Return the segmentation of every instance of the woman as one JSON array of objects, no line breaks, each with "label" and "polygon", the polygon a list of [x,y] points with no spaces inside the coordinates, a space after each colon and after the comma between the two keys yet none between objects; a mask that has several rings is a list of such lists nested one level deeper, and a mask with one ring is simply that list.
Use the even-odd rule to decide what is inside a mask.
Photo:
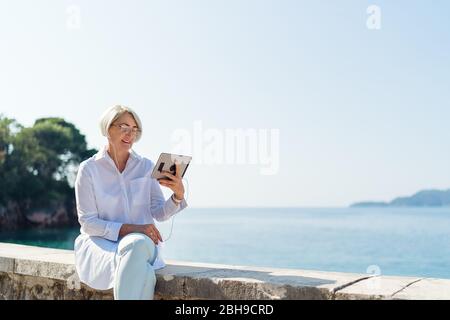
[{"label": "woman", "polygon": [[[75,185],[76,202],[81,234],[75,240],[75,252],[76,268],[81,281],[93,288],[103,290],[113,288],[114,299],[153,299],[156,280],[154,263],[158,255],[158,245],[162,238],[154,223],[154,219],[162,222],[188,206],[184,198],[184,189],[178,164],[176,172],[177,176],[167,172],[163,173],[172,180],[157,180],[150,177],[154,164],[151,160],[141,157],[130,148],[141,138],[142,126],[138,115],[130,108],[117,105],[106,110],[100,120],[101,133],[108,138],[108,144],[95,155],[80,164]],[[169,200],[165,200],[160,185],[170,188],[174,192]]]}]

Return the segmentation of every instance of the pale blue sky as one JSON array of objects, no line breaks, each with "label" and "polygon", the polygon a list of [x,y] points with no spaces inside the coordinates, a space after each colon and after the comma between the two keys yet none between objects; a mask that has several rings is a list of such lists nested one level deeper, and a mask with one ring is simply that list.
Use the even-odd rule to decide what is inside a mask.
[{"label": "pale blue sky", "polygon": [[[190,190],[188,200],[191,206],[344,206],[359,200],[389,200],[397,196],[411,194],[423,188],[450,188],[450,89],[450,26],[448,1],[312,1],[211,0],[197,1],[4,1],[0,1],[0,64],[1,112],[25,125],[31,125],[37,117],[60,116],[76,124],[86,136],[90,146],[98,148],[106,142],[98,130],[97,119],[104,109],[113,104],[125,104],[133,107],[143,119],[145,134],[134,149],[155,161],[159,153],[170,150],[170,134],[178,128],[193,130],[194,121],[201,120],[204,128],[229,128],[280,129],[280,168],[277,175],[261,176],[258,165],[192,165],[187,174]],[[366,7],[376,3],[381,9],[381,30],[368,30]],[[80,29],[67,29],[67,8],[75,4],[80,10]]]}]

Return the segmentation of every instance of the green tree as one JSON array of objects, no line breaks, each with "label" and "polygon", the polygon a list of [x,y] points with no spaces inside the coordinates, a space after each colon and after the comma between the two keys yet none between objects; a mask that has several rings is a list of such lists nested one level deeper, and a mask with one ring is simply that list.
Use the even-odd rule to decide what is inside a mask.
[{"label": "green tree", "polygon": [[0,205],[6,203],[10,195],[9,191],[9,187],[11,182],[15,182],[11,174],[7,174],[7,168],[9,163],[10,163],[9,159],[13,149],[14,135],[23,128],[13,119],[6,118],[0,113],[0,182]]},{"label": "green tree", "polygon": [[94,154],[97,150],[87,148],[85,137],[74,125],[60,118],[43,118],[36,120],[32,127],[22,127],[12,119],[0,117],[0,178],[2,182],[0,192],[0,206],[7,207],[9,211],[15,211],[15,213],[8,212],[7,214],[16,214],[15,220],[21,224],[26,223],[25,215],[35,208],[52,208],[63,205],[68,211],[72,212],[71,221],[76,223],[76,217],[74,203],[73,180],[80,162]]}]

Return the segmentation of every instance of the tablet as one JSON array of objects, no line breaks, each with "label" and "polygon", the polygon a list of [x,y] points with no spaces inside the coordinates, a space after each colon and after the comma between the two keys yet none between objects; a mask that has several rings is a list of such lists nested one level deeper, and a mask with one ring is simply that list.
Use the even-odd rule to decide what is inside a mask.
[{"label": "tablet", "polygon": [[176,175],[176,170],[175,161],[180,164],[181,176],[183,177],[189,165],[192,158],[191,156],[179,155],[167,153],[161,153],[156,164],[153,169],[151,176],[151,178],[160,179],[171,180],[160,172],[164,171],[168,171],[174,175]]}]

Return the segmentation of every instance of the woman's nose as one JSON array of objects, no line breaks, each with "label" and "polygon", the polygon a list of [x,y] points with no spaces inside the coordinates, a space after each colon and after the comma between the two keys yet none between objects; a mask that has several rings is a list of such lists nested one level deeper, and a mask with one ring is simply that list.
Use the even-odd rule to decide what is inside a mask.
[{"label": "woman's nose", "polygon": [[127,132],[129,133],[125,133],[125,138],[127,138],[127,141],[130,141],[135,138],[133,136],[131,133],[132,132]]}]

